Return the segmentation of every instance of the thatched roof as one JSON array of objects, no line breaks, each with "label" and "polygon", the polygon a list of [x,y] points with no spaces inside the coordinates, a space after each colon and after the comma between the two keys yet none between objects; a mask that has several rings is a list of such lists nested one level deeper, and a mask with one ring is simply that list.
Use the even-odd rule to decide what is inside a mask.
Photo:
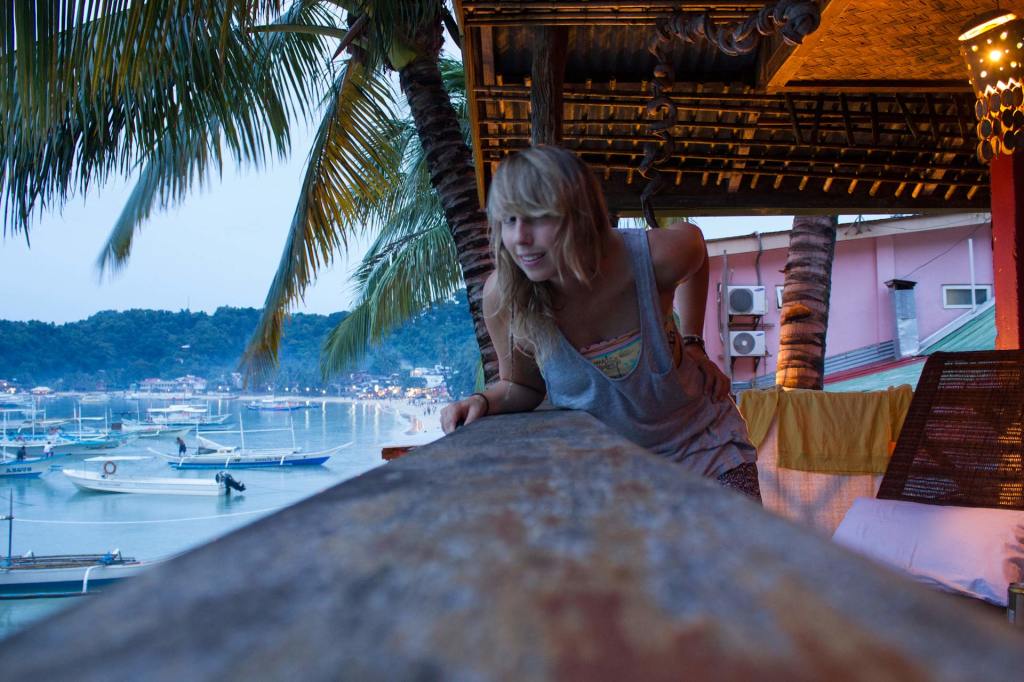
[{"label": "thatched roof", "polygon": [[[776,36],[764,39],[752,54],[728,56],[705,41],[689,44],[673,41],[668,59],[675,71],[670,97],[677,113],[672,129],[675,151],[660,168],[668,186],[653,201],[663,214],[928,211],[989,208],[988,168],[977,161],[973,96],[958,52],[957,35],[965,22],[989,6],[964,0],[858,0],[823,1],[820,27],[794,49]],[[516,2],[465,0],[455,3],[462,28],[479,177],[483,191],[498,161],[510,151],[529,145],[531,68],[541,26],[562,26],[568,38],[562,99],[564,145],[577,151],[602,175],[611,208],[624,214],[638,213],[645,180],[639,172],[646,142],[664,143],[647,130],[652,119],[647,113],[657,60],[648,48],[657,23],[679,9],[707,10],[719,25],[745,18],[765,6],[759,1],[708,2],[523,0]]]}]

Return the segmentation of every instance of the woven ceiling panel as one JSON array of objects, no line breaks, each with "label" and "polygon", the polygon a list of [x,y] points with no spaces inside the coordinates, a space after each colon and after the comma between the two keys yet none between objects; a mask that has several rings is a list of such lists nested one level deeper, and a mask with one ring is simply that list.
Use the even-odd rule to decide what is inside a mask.
[{"label": "woven ceiling panel", "polygon": [[[811,54],[803,62],[791,80],[966,80],[966,72],[960,56],[957,38],[963,25],[978,14],[995,8],[995,3],[976,0],[850,0],[838,17],[831,17],[823,23]],[[1002,6],[1024,15],[1024,2],[1003,2]]]}]

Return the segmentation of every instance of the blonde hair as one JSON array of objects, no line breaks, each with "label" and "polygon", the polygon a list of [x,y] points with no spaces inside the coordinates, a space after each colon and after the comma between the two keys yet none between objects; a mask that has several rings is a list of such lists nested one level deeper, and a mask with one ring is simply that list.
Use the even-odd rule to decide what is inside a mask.
[{"label": "blonde hair", "polygon": [[500,312],[509,314],[512,341],[526,352],[542,357],[555,340],[554,291],[550,282],[533,282],[524,274],[504,247],[502,239],[502,220],[510,216],[536,217],[553,216],[560,219],[552,255],[560,278],[571,277],[588,286],[597,275],[611,237],[611,227],[604,197],[598,181],[591,169],[573,153],[560,147],[540,145],[509,155],[498,167],[489,190],[487,210],[491,233],[491,245],[496,269]]}]

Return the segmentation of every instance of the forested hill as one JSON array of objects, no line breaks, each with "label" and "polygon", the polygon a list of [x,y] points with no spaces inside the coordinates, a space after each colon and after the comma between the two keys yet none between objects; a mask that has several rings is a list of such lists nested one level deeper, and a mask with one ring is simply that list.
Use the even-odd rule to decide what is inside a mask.
[{"label": "forested hill", "polygon": [[[0,377],[28,386],[43,384],[69,389],[90,389],[103,381],[108,388],[122,388],[147,377],[172,378],[192,374],[218,381],[237,369],[239,358],[258,321],[258,309],[221,307],[214,313],[151,310],[105,311],[78,322],[59,324],[36,322],[0,321]],[[389,375],[405,366],[447,365],[459,370],[459,374],[473,376],[479,357],[463,292],[456,301],[432,308],[392,334],[356,368]],[[320,352],[329,331],[348,314],[343,312],[331,315],[294,314],[287,323],[280,356],[282,366],[274,381],[275,385],[321,385]]]}]

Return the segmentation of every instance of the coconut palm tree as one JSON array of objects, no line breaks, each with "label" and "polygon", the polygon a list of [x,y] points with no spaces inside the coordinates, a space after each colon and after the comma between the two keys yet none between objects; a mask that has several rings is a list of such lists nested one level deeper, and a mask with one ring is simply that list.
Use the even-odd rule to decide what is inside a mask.
[{"label": "coconut palm tree", "polygon": [[[450,299],[463,284],[455,243],[448,228],[438,194],[432,190],[425,155],[411,120],[398,124],[397,146],[402,152],[403,163],[402,178],[390,202],[382,202],[373,208],[371,218],[372,230],[377,235],[352,278],[358,294],[357,303],[349,314],[330,334],[324,348],[322,367],[325,375],[342,370],[354,363],[374,344],[383,340],[387,333],[436,303]],[[468,112],[466,106],[464,69],[459,61],[442,59],[440,65],[445,88],[450,95],[459,118],[464,138],[469,139]]]},{"label": "coconut palm tree", "polygon": [[825,349],[828,320],[832,268],[837,232],[837,216],[796,216],[793,221],[784,279],[782,310],[780,314],[780,343],[775,383],[785,388],[804,388],[821,390],[823,386]]},{"label": "coconut palm tree", "polygon": [[[172,3],[86,2],[82,0],[0,7],[0,67],[7,77],[0,93],[0,141],[4,154],[0,176],[5,226],[26,233],[34,211],[65,203],[71,194],[111,176],[139,172],[139,180],[101,256],[102,267],[117,267],[128,258],[132,237],[152,210],[182,199],[191,187],[222,168],[226,155],[238,163],[258,164],[290,150],[290,122],[320,109],[320,121],[279,269],[266,298],[264,314],[246,352],[247,368],[258,371],[274,365],[287,311],[318,273],[346,246],[349,234],[371,218],[375,207],[392,201],[402,181],[400,131],[386,74],[396,71],[457,253],[487,376],[496,374],[496,359],[481,318],[482,285],[491,268],[484,217],[477,197],[472,161],[438,68],[446,8],[442,0],[294,0],[285,9],[279,0],[177,0]],[[329,58],[347,53],[339,66]]]}]

